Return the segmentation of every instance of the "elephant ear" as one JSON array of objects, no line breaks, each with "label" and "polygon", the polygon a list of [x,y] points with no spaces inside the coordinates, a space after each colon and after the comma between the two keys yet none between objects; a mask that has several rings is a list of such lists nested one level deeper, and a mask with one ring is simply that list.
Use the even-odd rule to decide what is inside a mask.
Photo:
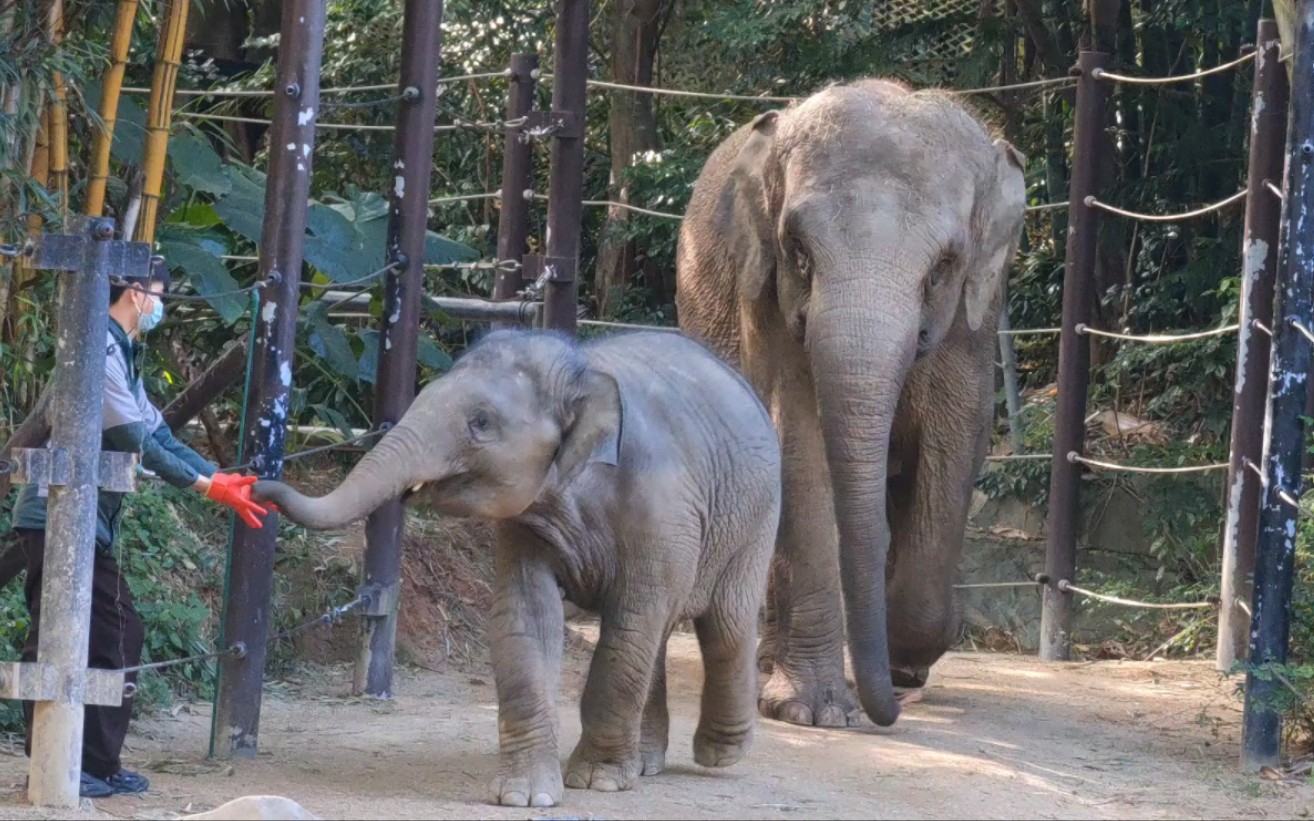
[{"label": "elephant ear", "polygon": [[555,459],[560,485],[567,486],[588,463],[619,464],[624,412],[619,385],[612,375],[589,369],[586,373],[582,388],[569,405],[563,438]]},{"label": "elephant ear", "polygon": [[750,123],[747,138],[741,147],[730,173],[727,191],[731,199],[730,220],[727,235],[727,244],[740,269],[739,284],[741,298],[751,303],[761,297],[766,287],[774,278],[776,262],[774,248],[774,210],[767,179],[770,166],[775,160],[775,138],[779,117],[779,111],[769,111],[759,115]]},{"label": "elephant ear", "polygon": [[1016,252],[1025,208],[1025,156],[1004,139],[996,139],[993,144],[995,173],[987,187],[978,197],[976,208],[982,258],[966,279],[964,297],[967,324],[972,331],[978,331],[1002,287],[1005,276]]}]

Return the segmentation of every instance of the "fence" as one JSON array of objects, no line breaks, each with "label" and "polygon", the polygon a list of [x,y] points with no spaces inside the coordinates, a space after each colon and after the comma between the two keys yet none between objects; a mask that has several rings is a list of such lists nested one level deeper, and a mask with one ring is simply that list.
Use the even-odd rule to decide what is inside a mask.
[{"label": "fence", "polygon": [[[1276,27],[1265,19],[1253,54],[1196,74],[1162,78],[1127,77],[1107,71],[1108,55],[1083,52],[1073,78],[1021,83],[1008,89],[1075,85],[1076,119],[1069,201],[1029,206],[1030,211],[1070,208],[1061,324],[1058,328],[1000,329],[1001,341],[1025,334],[1057,334],[1060,348],[1056,435],[1052,454],[1015,454],[1004,458],[1052,460],[1046,571],[1032,580],[959,585],[963,588],[1039,586],[1043,597],[1041,658],[1067,658],[1074,595],[1129,607],[1217,607],[1221,602],[1149,603],[1110,597],[1077,585],[1076,536],[1082,470],[1169,472],[1229,471],[1229,528],[1220,615],[1220,664],[1247,651],[1252,665],[1284,661],[1302,431],[1314,320],[1314,274],[1297,263],[1314,253],[1314,227],[1298,222],[1279,234],[1283,197],[1306,206],[1314,194],[1311,78],[1301,77],[1292,97],[1291,179],[1280,187],[1287,77],[1278,65]],[[416,341],[423,287],[426,208],[433,202],[501,198],[497,259],[470,264],[496,271],[493,301],[446,298],[441,305],[459,318],[506,324],[534,324],[573,332],[579,324],[608,328],[643,327],[579,319],[577,271],[582,208],[615,205],[655,219],[681,219],[681,215],[582,197],[583,129],[586,90],[619,86],[586,79],[588,0],[562,0],[552,74],[540,73],[534,55],[515,55],[508,70],[467,75],[464,80],[503,78],[509,85],[505,121],[474,123],[448,111],[452,125],[431,127],[438,113],[437,68],[441,5],[407,0],[399,85],[319,89],[324,20],[323,2],[291,0],[284,7],[276,91],[203,93],[274,97],[271,131],[271,155],[260,256],[232,260],[257,263],[260,276],[248,288],[253,315],[238,467],[278,479],[286,461],[340,445],[284,453],[296,310],[302,289],[321,289],[336,308],[364,297],[344,286],[384,284],[377,398],[372,427],[347,441],[356,445],[381,435],[404,413],[414,393]],[[131,488],[131,467],[97,455],[96,369],[60,369],[54,385],[52,452],[43,463],[39,450],[15,451],[11,472],[25,481],[46,481],[52,489],[51,550],[77,571],[71,578],[47,575],[43,594],[53,630],[43,631],[40,663],[0,669],[0,695],[39,701],[30,795],[36,803],[75,807],[81,742],[81,703],[116,703],[126,671],[86,671],[87,516],[93,514],[96,485]],[[1184,83],[1253,61],[1256,65],[1248,188],[1214,204],[1172,215],[1139,214],[1101,201],[1095,163],[1111,83]],[[1230,463],[1158,468],[1114,464],[1083,455],[1089,340],[1096,336],[1131,343],[1174,343],[1238,333],[1237,387]],[[1201,333],[1134,335],[1089,326],[1096,232],[1102,214],[1137,220],[1174,221],[1202,217],[1245,200],[1247,207],[1242,262],[1245,286],[1239,324]],[[324,286],[300,281],[314,143],[322,109],[321,96],[387,90],[398,94],[358,105],[397,105],[395,132],[396,185],[391,195],[386,266],[355,280]],[[220,649],[198,657],[220,660],[210,753],[219,756],[253,756],[257,752],[265,648],[280,637],[267,634],[276,528],[252,529],[234,520]],[[147,244],[116,242],[107,220],[88,220],[69,236],[48,235],[33,252],[36,266],[71,272],[61,284],[61,350],[103,345],[103,291],[112,276],[130,276],[149,263]],[[396,501],[369,516],[364,580],[354,600],[294,629],[298,632],[355,613],[364,620],[355,675],[357,691],[385,697],[391,693],[403,517]],[[503,132],[505,148],[501,191],[429,199],[433,134],[446,127]],[[1277,716],[1263,698],[1268,682],[1250,676],[1247,691],[1243,765],[1252,769],[1277,760]],[[546,198],[548,238],[542,255],[527,254],[529,208]],[[550,142],[550,188],[546,197],[531,190],[533,146]],[[637,87],[637,92],[776,103],[794,99]],[[1309,7],[1297,43],[1298,60],[1314,57]],[[534,84],[553,82],[551,110],[533,110]],[[1272,298],[1281,275],[1282,323],[1272,322]],[[1267,443],[1262,440],[1264,412],[1273,416]]]}]

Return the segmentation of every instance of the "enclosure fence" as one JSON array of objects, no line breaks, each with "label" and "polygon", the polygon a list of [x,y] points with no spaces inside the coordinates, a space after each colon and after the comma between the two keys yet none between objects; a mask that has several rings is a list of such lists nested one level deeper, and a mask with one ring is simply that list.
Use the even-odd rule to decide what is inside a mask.
[{"label": "enclosure fence", "polygon": [[[1132,608],[1220,610],[1219,664],[1273,665],[1285,659],[1295,515],[1299,506],[1300,440],[1314,323],[1314,276],[1293,261],[1314,255],[1314,225],[1287,226],[1279,254],[1255,255],[1257,245],[1277,250],[1283,202],[1313,199],[1310,77],[1298,79],[1292,98],[1291,180],[1281,179],[1288,96],[1273,21],[1263,20],[1254,50],[1216,67],[1172,77],[1131,77],[1108,71],[1109,55],[1084,51],[1072,76],[953,92],[963,95],[1058,88],[1074,94],[1076,114],[1068,201],[1027,205],[1028,213],[1069,208],[1061,324],[1053,328],[999,329],[1001,351],[1022,335],[1056,335],[1060,348],[1056,429],[1052,454],[1018,453],[987,457],[990,461],[1051,460],[1046,569],[1031,579],[956,585],[960,589],[1037,589],[1042,597],[1041,659],[1056,661],[1069,657],[1074,596]],[[589,88],[709,100],[790,104],[801,98],[630,86],[587,78],[588,0],[562,0],[552,72],[541,72],[535,54],[516,54],[507,69],[438,78],[439,3],[406,0],[400,82],[319,89],[325,16],[322,0],[288,0],[284,9],[276,82],[269,90],[179,90],[186,97],[273,99],[271,119],[178,111],[183,118],[268,125],[271,130],[265,213],[259,256],[225,255],[224,261],[259,269],[253,284],[223,293],[169,294],[164,298],[191,301],[246,295],[250,299],[251,337],[233,350],[246,357],[239,464],[229,467],[276,480],[288,460],[370,443],[397,422],[414,396],[420,309],[427,304],[461,320],[547,327],[575,333],[578,326],[680,333],[678,329],[581,318],[577,277],[583,207],[615,208],[652,219],[681,220],[681,214],[583,195],[584,109]],[[16,480],[51,485],[50,553],[76,568],[76,578],[46,577],[39,662],[0,664],[0,696],[38,702],[31,794],[37,803],[76,807],[83,704],[120,703],[125,674],[204,660],[220,663],[210,754],[253,757],[258,747],[262,681],[269,644],[354,615],[362,624],[354,689],[384,698],[391,694],[400,578],[402,509],[396,500],[370,514],[362,584],[353,600],[276,635],[268,633],[276,526],[254,529],[233,519],[220,650],[113,671],[87,670],[87,614],[95,488],[136,489],[135,462],[99,450],[100,373],[62,361],[52,386],[51,447],[17,448],[1,467]],[[1095,164],[1112,84],[1181,84],[1255,63],[1247,187],[1217,202],[1174,214],[1145,214],[1102,202]],[[1182,474],[1227,470],[1230,493],[1222,596],[1202,602],[1139,602],[1078,586],[1076,539],[1082,471]],[[1084,455],[1090,338],[1135,344],[1179,344],[1234,334],[1239,342],[1230,462],[1194,465],[1124,465]],[[1201,332],[1140,334],[1091,327],[1095,237],[1101,215],[1154,223],[1205,218],[1243,202],[1247,205],[1239,322]],[[312,290],[333,309],[365,300],[375,284],[383,287],[376,401],[372,428],[331,444],[286,454],[287,400],[300,294]],[[398,185],[391,193],[387,265],[352,279],[322,283],[300,281],[316,133],[333,129],[393,132]],[[60,351],[102,349],[107,288],[161,263],[146,243],[115,240],[112,221],[94,218],[28,245],[0,247],[7,256],[27,256],[36,268],[59,271]],[[492,300],[425,295],[427,209],[434,205],[492,200],[500,205],[496,257],[435,266],[494,271]],[[435,134],[459,129],[503,135],[502,185],[498,191],[433,194],[430,173]],[[1252,674],[1248,680],[1243,763],[1250,769],[1277,761],[1278,714],[1263,700],[1272,683]],[[440,87],[457,82],[507,84],[506,114],[495,122],[469,119],[443,105]],[[394,107],[393,125],[320,122],[324,110]],[[528,253],[530,208],[547,202],[547,237],[540,253]],[[550,150],[549,191],[533,191],[534,148]],[[1303,19],[1296,51],[1314,57],[1309,19]],[[539,82],[553,85],[549,110],[533,107]],[[360,102],[336,102],[341,95],[395,92]],[[1275,283],[1281,276],[1282,320],[1274,324]],[[1265,413],[1273,417],[1267,441],[1263,438]]]}]

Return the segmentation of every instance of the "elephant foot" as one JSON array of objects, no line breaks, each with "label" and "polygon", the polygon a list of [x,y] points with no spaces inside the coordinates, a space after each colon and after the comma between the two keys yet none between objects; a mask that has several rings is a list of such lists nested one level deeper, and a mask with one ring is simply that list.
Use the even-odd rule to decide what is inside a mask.
[{"label": "elephant foot", "polygon": [[704,767],[715,768],[729,767],[742,759],[752,744],[751,723],[750,730],[740,733],[731,734],[719,733],[699,727],[693,741],[693,750],[696,763]]},{"label": "elephant foot", "polygon": [[564,792],[560,763],[554,758],[523,767],[515,767],[509,772],[498,777],[493,784],[493,803],[504,806],[523,807],[551,807],[560,803]]},{"label": "elephant foot", "polygon": [[792,674],[778,666],[775,673],[768,679],[759,696],[759,712],[765,717],[803,726],[836,727],[856,726],[862,721],[863,715],[859,704],[843,675],[838,673],[827,677]]},{"label": "elephant foot", "polygon": [[891,679],[894,687],[908,690],[917,689],[924,687],[929,677],[929,668],[892,667],[891,672]]},{"label": "elephant foot", "polygon": [[645,764],[638,751],[618,757],[600,752],[581,741],[571,756],[566,767],[565,786],[574,789],[589,789],[601,792],[618,792],[632,789],[639,774],[645,770]]},{"label": "elephant foot", "polygon": [[664,770],[665,760],[665,747],[641,745],[640,759],[642,776],[651,776],[659,774]]}]

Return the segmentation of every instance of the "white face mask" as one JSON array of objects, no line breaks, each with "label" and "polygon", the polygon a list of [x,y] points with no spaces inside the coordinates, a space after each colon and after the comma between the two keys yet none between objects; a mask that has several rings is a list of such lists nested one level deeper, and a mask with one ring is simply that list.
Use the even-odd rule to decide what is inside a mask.
[{"label": "white face mask", "polygon": [[151,294],[150,298],[153,304],[153,307],[150,313],[143,313],[139,306],[138,329],[139,333],[145,333],[157,326],[163,320],[163,301],[160,295]]}]

